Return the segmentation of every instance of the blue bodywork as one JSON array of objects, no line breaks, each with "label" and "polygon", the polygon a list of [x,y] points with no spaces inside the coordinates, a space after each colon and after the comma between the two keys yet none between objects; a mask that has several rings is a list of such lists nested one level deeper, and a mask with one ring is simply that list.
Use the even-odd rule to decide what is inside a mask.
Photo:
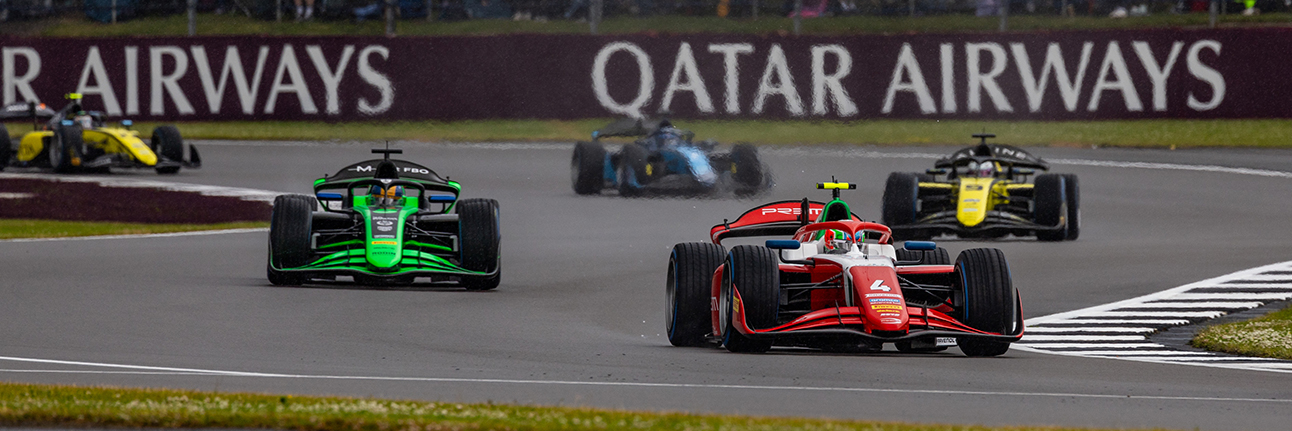
[{"label": "blue bodywork", "polygon": [[[681,174],[686,175],[695,180],[697,184],[705,188],[715,187],[719,178],[708,153],[691,142],[689,134],[670,127],[663,129],[644,139],[629,145],[639,145],[645,149],[648,159],[662,160],[665,171],[655,174],[661,176]],[[619,179],[610,154],[606,154],[604,177],[608,183],[617,185],[622,180],[635,187],[642,187],[630,173],[629,178]]]}]

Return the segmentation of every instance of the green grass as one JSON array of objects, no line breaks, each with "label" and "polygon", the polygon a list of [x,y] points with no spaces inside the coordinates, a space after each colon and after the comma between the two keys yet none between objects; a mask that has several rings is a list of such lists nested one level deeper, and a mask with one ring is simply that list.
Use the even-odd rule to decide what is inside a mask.
[{"label": "green grass", "polygon": [[1212,326],[1202,331],[1191,341],[1191,345],[1209,350],[1241,355],[1292,360],[1292,306],[1283,310],[1252,320]]},{"label": "green grass", "polygon": [[[970,135],[985,130],[998,135],[1001,143],[1020,145],[1142,147],[1151,148],[1230,147],[1292,148],[1292,120],[1157,120],[1081,122],[888,120],[843,122],[833,121],[762,121],[678,120],[677,126],[695,131],[698,139],[713,138],[722,142],[750,142],[766,144],[863,144],[886,145],[970,144]],[[288,122],[196,122],[179,124],[182,135],[190,139],[353,141],[407,140],[459,142],[514,141],[549,141],[570,142],[589,139],[591,131],[606,125],[611,119],[568,121],[544,120],[509,120],[442,122],[433,121],[340,123]],[[16,136],[29,130],[31,126],[14,123],[7,127]],[[148,134],[157,123],[139,123],[136,128]]]},{"label": "green grass", "polygon": [[219,393],[175,390],[56,386],[0,383],[0,426],[92,428],[206,428],[318,430],[438,430],[480,429],[525,430],[605,430],[609,429],[664,430],[854,430],[881,431],[1076,430],[1072,428],[1046,427],[990,427],[966,425],[924,425],[883,422],[656,413],[580,408],[404,401],[331,397],[314,397],[237,393]]},{"label": "green grass", "polygon": [[[996,32],[999,20],[994,17],[977,17],[967,14],[910,17],[852,16],[803,20],[801,33],[809,35],[879,34],[915,32]],[[755,34],[787,33],[793,29],[792,20],[783,17],[765,14],[759,19],[699,16],[611,17],[602,23],[599,30],[604,34],[617,34],[650,32],[669,33],[722,33]],[[199,14],[196,32],[201,35],[384,35],[384,22],[372,20],[357,24],[346,21],[277,22],[258,20],[235,14]],[[167,35],[178,36],[187,34],[187,17],[182,15],[143,18],[111,25],[88,21],[83,16],[49,19],[2,31],[35,36],[106,36]],[[1045,14],[1009,16],[1009,28],[1013,31],[1048,30],[1205,27],[1209,21],[1206,13],[1172,14],[1164,11],[1149,16],[1111,19],[1101,16],[1062,17]],[[466,35],[588,33],[588,24],[565,20],[546,21],[476,20],[444,22],[420,20],[400,20],[397,25],[398,35]],[[1271,13],[1248,17],[1232,14],[1221,16],[1221,26],[1292,25],[1292,13]]]},{"label": "green grass", "polygon": [[0,219],[0,239],[69,237],[86,236],[142,234],[182,232],[250,228],[268,228],[268,222],[244,222],[209,224],[155,224],[100,222],[83,222],[21,219]]}]

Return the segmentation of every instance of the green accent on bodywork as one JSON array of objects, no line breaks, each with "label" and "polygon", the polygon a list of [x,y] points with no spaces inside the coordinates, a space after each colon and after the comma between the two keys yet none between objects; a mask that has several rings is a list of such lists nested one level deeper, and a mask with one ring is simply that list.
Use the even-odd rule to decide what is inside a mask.
[{"label": "green accent on bodywork", "polygon": [[375,275],[395,275],[413,272],[425,272],[430,271],[444,273],[471,275],[483,275],[483,272],[467,270],[445,259],[435,255],[415,250],[403,250],[402,256],[398,259],[399,267],[392,270],[376,270],[368,265],[367,252],[363,249],[352,249],[333,253],[305,266],[285,270],[311,271],[324,270],[349,270],[362,272]]},{"label": "green accent on bodywork", "polygon": [[840,220],[846,220],[851,219],[852,213],[847,203],[839,199],[834,199],[824,205],[821,213],[816,220],[816,222],[833,221],[837,220],[826,220],[826,216],[831,213],[831,208],[838,206],[842,206],[846,215],[845,219],[837,219]]},{"label": "green accent on bodywork", "polygon": [[357,244],[361,244],[364,242],[361,240],[356,240],[351,240],[345,241],[329,244],[318,246],[319,249],[337,247],[341,246]]},{"label": "green accent on bodywork", "polygon": [[[365,235],[366,239],[365,244],[367,251],[366,255],[368,263],[373,267],[380,270],[393,269],[399,264],[402,255],[404,226],[407,217],[417,211],[415,206],[410,208],[406,201],[404,206],[392,209],[376,208],[356,205],[354,209],[367,220]],[[394,238],[375,238],[374,233],[374,217],[379,215],[388,217],[394,216],[395,220],[392,228]]]},{"label": "green accent on bodywork", "polygon": [[424,243],[416,241],[407,241],[404,243],[406,247],[410,246],[414,246],[428,248],[437,249],[447,251],[452,251],[451,247],[441,245]]}]

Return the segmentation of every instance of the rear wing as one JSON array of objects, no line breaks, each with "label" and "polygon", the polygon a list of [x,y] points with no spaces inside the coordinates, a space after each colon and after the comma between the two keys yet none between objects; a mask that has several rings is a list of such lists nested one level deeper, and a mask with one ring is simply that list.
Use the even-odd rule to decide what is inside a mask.
[{"label": "rear wing", "polygon": [[[734,221],[726,221],[711,228],[711,239],[716,244],[727,238],[762,236],[793,236],[801,227],[814,221],[823,211],[825,203],[805,199],[800,201],[789,200],[770,203],[759,206],[745,212]],[[856,221],[862,221],[853,213],[850,217]]]},{"label": "rear wing", "polygon": [[[592,136],[594,140],[606,137],[636,137],[647,136],[659,130],[664,120],[660,119],[638,118],[624,118],[615,121],[593,132]],[[693,132],[682,130],[688,139],[693,138],[694,134]]]},{"label": "rear wing", "polygon": [[57,112],[49,108],[44,103],[30,102],[19,102],[4,106],[0,111],[0,121],[19,119],[31,119],[35,120],[42,119],[47,119],[56,116]]}]

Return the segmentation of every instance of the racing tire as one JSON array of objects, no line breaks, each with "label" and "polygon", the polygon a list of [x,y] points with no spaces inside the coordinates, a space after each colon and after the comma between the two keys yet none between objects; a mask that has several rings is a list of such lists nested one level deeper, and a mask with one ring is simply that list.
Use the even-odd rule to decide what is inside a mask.
[{"label": "racing tire", "polygon": [[577,142],[571,161],[571,178],[574,191],[580,195],[586,195],[599,194],[605,183],[605,167],[606,153],[605,149],[601,144],[593,142]]},{"label": "racing tire", "polygon": [[1080,232],[1080,213],[1079,209],[1080,201],[1079,182],[1076,174],[1063,174],[1065,185],[1065,190],[1067,209],[1067,235],[1065,239],[1070,241],[1078,239]]},{"label": "racing tire", "polygon": [[56,128],[47,150],[50,165],[56,173],[68,173],[73,171],[79,163],[73,161],[82,157],[84,148],[83,133],[82,129],[76,125],[63,125]]},{"label": "racing tire", "polygon": [[[961,320],[968,326],[982,331],[1003,334],[1014,334],[1019,330],[1016,326],[1019,316],[1017,293],[1013,287],[1009,268],[1004,255],[999,249],[989,248],[963,250],[957,258],[955,268],[956,282],[953,286],[953,302],[958,307]],[[964,337],[956,340],[964,355],[973,357],[996,356],[1003,354],[1009,349],[1010,343],[991,340]]]},{"label": "racing tire", "polygon": [[646,150],[635,144],[625,145],[620,154],[620,161],[617,176],[618,190],[621,196],[630,197],[640,196],[642,192],[642,185],[647,183],[649,179],[646,173],[647,159]]},{"label": "racing tire", "polygon": [[[1065,218],[1067,209],[1065,208],[1066,200],[1065,179],[1062,175],[1054,174],[1041,174],[1035,179],[1034,188],[1034,197],[1035,209],[1034,220],[1036,224],[1044,226],[1056,226]],[[1036,231],[1037,238],[1042,241],[1062,241],[1069,236],[1070,223],[1065,223],[1059,230]]]},{"label": "racing tire", "polygon": [[310,196],[294,194],[290,195],[280,195],[275,198],[271,215],[270,238],[270,254],[267,266],[267,276],[272,285],[291,286],[300,285],[305,281],[305,277],[280,269],[301,267],[309,263],[311,252],[310,246],[312,223],[312,213],[318,201]]},{"label": "racing tire", "polygon": [[737,192],[745,194],[756,193],[765,183],[762,163],[755,146],[751,144],[741,143],[733,146],[730,157],[732,177],[736,184]]},{"label": "racing tire", "polygon": [[[182,138],[177,128],[171,124],[154,128],[151,140],[151,148],[157,156],[176,162],[183,162],[184,158],[184,146]],[[173,174],[179,172],[180,166],[169,166],[167,167],[156,167],[157,174]]]},{"label": "racing tire", "polygon": [[499,285],[501,277],[500,236],[500,213],[498,201],[491,199],[466,199],[459,202],[455,210],[459,217],[462,267],[468,270],[493,274],[481,276],[462,276],[461,285],[471,291],[492,290]]},{"label": "racing tire", "polygon": [[668,338],[672,345],[682,347],[702,346],[708,344],[706,338],[712,331],[712,319],[710,307],[710,299],[713,274],[726,257],[726,250],[721,245],[710,243],[694,242],[677,244],[673,248],[670,258],[666,284],[666,302],[665,319]]},{"label": "racing tire", "polygon": [[[919,194],[919,174],[892,172],[886,182],[883,198],[881,215],[883,224],[890,227],[913,224],[916,218]],[[894,229],[894,236],[901,240],[926,238],[928,234],[921,229]]]},{"label": "racing tire", "polygon": [[779,274],[778,257],[774,251],[765,247],[749,245],[739,245],[732,248],[726,258],[726,266],[723,275],[719,306],[720,322],[723,327],[723,344],[728,351],[746,353],[761,353],[771,349],[771,341],[750,338],[741,333],[735,328],[736,290],[739,289],[741,307],[744,311],[746,325],[752,329],[765,329],[775,326],[779,310]]},{"label": "racing tire", "polygon": [[951,265],[952,263],[949,253],[945,248],[938,247],[934,250],[910,250],[902,248],[895,249],[898,262],[920,261],[919,265]]},{"label": "racing tire", "polygon": [[9,165],[12,152],[11,139],[7,128],[2,124],[0,124],[0,171],[2,171]]}]

